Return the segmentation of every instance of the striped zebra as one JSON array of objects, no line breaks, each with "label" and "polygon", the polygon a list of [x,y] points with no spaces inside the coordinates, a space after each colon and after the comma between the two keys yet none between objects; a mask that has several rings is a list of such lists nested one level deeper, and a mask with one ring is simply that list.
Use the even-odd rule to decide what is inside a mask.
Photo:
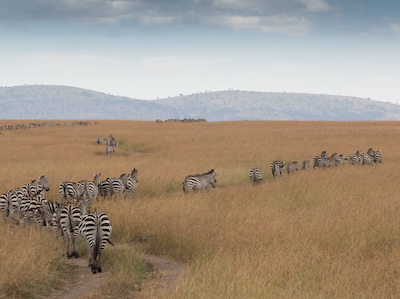
[{"label": "striped zebra", "polygon": [[97,144],[101,144],[102,143],[102,139],[100,135],[98,138],[97,136],[96,142]]},{"label": "striped zebra", "polygon": [[68,204],[71,200],[75,203],[79,197],[83,195],[84,190],[82,184],[76,184],[75,182],[65,181],[60,184],[59,191],[60,198],[61,202],[63,202],[65,198]]},{"label": "striped zebra", "polygon": [[276,160],[271,162],[271,167],[272,175],[275,177],[283,176],[285,171],[285,167],[284,163],[285,163],[284,161]]},{"label": "striped zebra", "polygon": [[108,178],[109,183],[108,187],[109,187],[108,193],[111,197],[113,195],[117,195],[121,196],[124,194],[125,190],[125,185],[123,181],[119,178]]},{"label": "striped zebra", "polygon": [[328,157],[326,151],[323,151],[320,156],[324,159],[328,159]]},{"label": "striped zebra", "polygon": [[67,258],[75,257],[79,257],[77,245],[78,245],[78,226],[81,221],[81,212],[79,208],[73,204],[69,203],[64,207],[63,207],[60,213],[60,223],[65,241],[67,249]]},{"label": "striped zebra", "polygon": [[125,188],[125,195],[133,199],[136,192],[138,179],[138,171],[137,169],[133,169],[129,175],[124,174],[120,176],[120,180],[122,180],[124,184]]},{"label": "striped zebra", "polygon": [[84,199],[86,205],[90,208],[93,199],[97,199],[99,191],[100,179],[100,177],[101,173],[99,174],[92,174],[93,178],[94,177],[93,181],[89,181],[85,180],[81,181],[77,184],[81,186],[83,191],[82,195]]},{"label": "striped zebra", "polygon": [[310,161],[308,160],[304,160],[302,163],[302,170],[306,170],[310,168],[309,167]]},{"label": "striped zebra", "polygon": [[19,207],[19,199],[15,188],[14,190],[7,191],[0,196],[0,211],[1,211],[3,215],[4,223],[10,222],[14,222],[15,224],[19,224],[19,213],[18,215]]},{"label": "striped zebra", "polygon": [[324,158],[320,156],[315,156],[313,159],[313,169],[315,169],[315,167],[324,168],[325,166]]},{"label": "striped zebra", "polygon": [[297,161],[292,161],[294,162],[288,163],[286,166],[288,176],[291,173],[295,173],[293,172],[297,171]]},{"label": "striped zebra", "polygon": [[363,161],[363,165],[365,164],[372,165],[374,162],[374,158],[367,153],[363,153],[362,156]]},{"label": "striped zebra", "polygon": [[109,240],[112,231],[112,227],[110,222],[107,216],[104,212],[94,212],[90,214],[85,216],[84,216],[79,224],[78,230],[80,235],[86,242],[89,255],[89,265],[91,268],[93,274],[102,272],[101,263],[101,257],[107,241],[112,245],[114,244]]},{"label": "striped zebra", "polygon": [[103,197],[103,199],[107,197],[108,199],[111,195],[110,190],[110,182],[108,177],[105,181],[101,180],[98,187],[98,194]]},{"label": "striped zebra", "polygon": [[260,168],[252,168],[249,173],[249,179],[253,184],[257,184],[262,180],[263,180]]},{"label": "striped zebra", "polygon": [[108,145],[105,147],[106,155],[112,155],[113,152],[115,152],[115,146],[113,145]]},{"label": "striped zebra", "polygon": [[48,227],[49,229],[53,229],[53,217],[54,213],[57,213],[61,206],[61,204],[62,203],[44,200],[40,203],[40,207],[36,210],[35,215],[35,220],[36,224],[39,229],[43,227],[44,226]]},{"label": "striped zebra", "polygon": [[216,177],[217,170],[212,169],[208,172],[203,174],[190,175],[185,178],[182,183],[183,185],[183,189],[184,193],[187,193],[191,191],[204,190],[209,191],[211,187],[215,188],[215,183],[217,182]]},{"label": "striped zebra", "polygon": [[377,150],[374,155],[374,162],[377,163],[377,162],[380,163],[382,162],[382,159],[381,150]]},{"label": "striped zebra", "polygon": [[39,179],[32,181],[32,182],[29,187],[29,195],[33,195],[33,196],[39,193],[42,189],[46,191],[49,191],[49,187],[47,181],[47,176],[43,176],[43,175],[39,177],[37,178]]}]

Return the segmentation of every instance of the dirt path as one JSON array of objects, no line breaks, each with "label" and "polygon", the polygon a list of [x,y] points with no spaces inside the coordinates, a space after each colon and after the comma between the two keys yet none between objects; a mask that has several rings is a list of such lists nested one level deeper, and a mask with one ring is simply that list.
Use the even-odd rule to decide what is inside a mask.
[{"label": "dirt path", "polygon": [[[134,296],[134,298],[156,298],[171,288],[175,287],[184,276],[185,272],[185,266],[169,258],[150,255],[144,255],[144,259],[151,264],[157,269],[157,277],[146,282],[142,285],[140,290]],[[104,277],[104,272],[93,275],[88,266],[88,262],[87,258],[69,259],[68,262],[75,267],[74,272],[78,274],[78,281],[66,283],[65,289],[51,298],[53,299],[70,299],[79,298],[96,287]]]}]

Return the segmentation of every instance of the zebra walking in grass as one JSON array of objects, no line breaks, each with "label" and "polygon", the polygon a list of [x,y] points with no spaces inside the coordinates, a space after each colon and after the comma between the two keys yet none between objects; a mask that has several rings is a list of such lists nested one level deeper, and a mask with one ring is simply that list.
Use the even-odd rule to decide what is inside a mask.
[{"label": "zebra walking in grass", "polygon": [[7,191],[0,196],[0,211],[1,211],[3,215],[4,223],[11,222],[15,222],[13,223],[19,224],[19,216],[18,212],[19,208],[19,199],[18,197],[15,189],[12,190],[8,191]]},{"label": "zebra walking in grass", "polygon": [[107,197],[108,199],[111,195],[110,190],[110,182],[108,177],[106,180],[100,180],[100,182],[98,188],[98,194],[103,197],[103,199]]},{"label": "zebra walking in grass", "polygon": [[363,161],[363,165],[365,164],[372,165],[374,162],[374,158],[367,153],[363,153],[362,156]]},{"label": "zebra walking in grass", "polygon": [[292,161],[294,162],[288,163],[286,166],[288,176],[291,173],[295,173],[293,172],[297,171],[297,161]]},{"label": "zebra walking in grass", "polygon": [[249,173],[249,180],[254,184],[252,185],[257,184],[262,180],[263,180],[261,172],[262,171],[258,168],[252,168]]},{"label": "zebra walking in grass", "polygon": [[69,203],[64,207],[63,207],[60,213],[60,223],[65,241],[67,250],[67,258],[75,257],[79,257],[78,250],[77,245],[78,247],[78,226],[81,221],[81,212],[79,208],[73,204]]},{"label": "zebra walking in grass", "polygon": [[120,176],[120,180],[122,180],[124,184],[125,188],[125,195],[133,199],[136,192],[138,179],[138,171],[137,169],[133,169],[129,175],[124,174]]},{"label": "zebra walking in grass", "polygon": [[43,176],[43,175],[39,177],[38,178],[38,179],[31,182],[30,186],[29,187],[29,195],[34,196],[40,193],[42,190],[49,191],[49,187],[47,181],[48,176]]},{"label": "zebra walking in grass", "polygon": [[111,154],[115,152],[115,146],[113,145],[108,145],[105,147],[106,155],[113,155]]},{"label": "zebra walking in grass", "polygon": [[[108,186],[109,188],[108,193],[110,196],[113,195],[117,195],[121,196],[124,194],[125,190],[125,185],[124,181],[120,178],[109,178],[108,181],[109,181]],[[121,176],[123,176],[122,174]]]},{"label": "zebra walking in grass", "polygon": [[100,179],[100,177],[101,173],[99,174],[92,174],[93,178],[94,177],[93,181],[89,181],[85,180],[84,181],[80,181],[79,184],[83,190],[82,195],[86,205],[90,208],[93,199],[97,199],[99,191]]},{"label": "zebra walking in grass", "polygon": [[302,170],[306,170],[309,169],[309,165],[310,161],[308,160],[304,160],[302,163]]},{"label": "zebra walking in grass", "polygon": [[112,245],[114,244],[109,240],[112,231],[112,227],[110,222],[107,216],[104,212],[95,212],[88,215],[84,216],[82,220],[79,224],[79,232],[80,236],[84,239],[87,245],[87,249],[89,254],[89,265],[91,268],[93,274],[102,272],[101,263],[101,257],[107,241]]},{"label": "zebra walking in grass", "polygon": [[35,220],[36,224],[39,229],[45,226],[50,229],[53,229],[53,215],[62,207],[61,203],[51,201],[43,200],[40,205],[40,206],[37,210],[36,208],[35,216]]},{"label": "zebra walking in grass", "polygon": [[75,182],[65,181],[60,184],[59,191],[60,198],[61,202],[63,202],[65,198],[68,204],[71,200],[75,203],[79,197],[83,195],[84,190],[83,189],[83,185],[81,184],[76,184]]},{"label": "zebra walking in grass", "polygon": [[324,168],[325,166],[324,158],[320,156],[315,156],[313,159],[313,169],[315,169],[315,167]]},{"label": "zebra walking in grass", "polygon": [[374,155],[374,162],[377,163],[381,163],[382,161],[382,159],[381,150],[377,150]]},{"label": "zebra walking in grass", "polygon": [[183,189],[184,193],[187,193],[191,191],[204,190],[209,191],[211,187],[215,188],[217,170],[212,169],[208,172],[203,174],[190,175],[185,178],[182,183],[183,185]]},{"label": "zebra walking in grass", "polygon": [[278,160],[277,160],[272,162],[271,163],[271,170],[274,177],[276,177],[283,176],[285,171],[285,167],[284,163],[286,162]]}]

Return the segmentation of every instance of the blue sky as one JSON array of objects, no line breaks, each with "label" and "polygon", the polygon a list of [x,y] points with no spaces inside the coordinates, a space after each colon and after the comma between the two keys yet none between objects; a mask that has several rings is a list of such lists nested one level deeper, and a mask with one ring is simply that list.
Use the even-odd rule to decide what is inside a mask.
[{"label": "blue sky", "polygon": [[114,1],[94,0],[0,0],[0,86],[11,86],[27,84],[45,84],[74,86],[112,94],[141,99],[153,99],[199,92],[226,90],[231,88],[249,91],[319,93],[354,96],[400,103],[400,2],[385,0],[378,1],[364,0],[247,0],[153,0],[149,1],[133,0]]}]

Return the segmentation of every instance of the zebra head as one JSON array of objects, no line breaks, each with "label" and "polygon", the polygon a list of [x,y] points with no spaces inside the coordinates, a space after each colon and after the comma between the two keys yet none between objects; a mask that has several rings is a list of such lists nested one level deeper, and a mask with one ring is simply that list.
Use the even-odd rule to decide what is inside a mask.
[{"label": "zebra head", "polygon": [[212,170],[209,172],[212,172],[212,177],[211,182],[210,182],[213,188],[215,188],[215,183],[217,182],[216,177],[217,170]]},{"label": "zebra head", "polygon": [[41,185],[45,191],[49,191],[49,187],[47,182],[47,178],[49,177],[45,176],[40,176],[42,177],[38,177],[38,185]]},{"label": "zebra head", "polygon": [[131,175],[130,173],[131,178],[137,182],[138,182],[138,169],[134,169],[132,170],[131,171]]}]

